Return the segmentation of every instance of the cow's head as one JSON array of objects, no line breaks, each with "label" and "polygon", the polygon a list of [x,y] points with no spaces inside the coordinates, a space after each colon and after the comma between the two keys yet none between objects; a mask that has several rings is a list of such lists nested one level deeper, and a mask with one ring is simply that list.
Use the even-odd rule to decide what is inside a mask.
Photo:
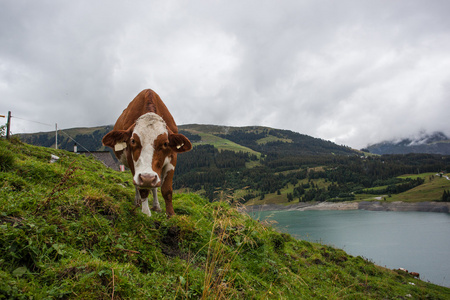
[{"label": "cow's head", "polygon": [[165,121],[158,115],[154,113],[146,113],[137,119],[136,123],[126,130],[114,130],[105,135],[102,141],[104,145],[113,148],[117,156],[121,158],[131,170],[133,177],[133,183],[139,188],[152,188],[159,187],[165,179],[166,173],[175,168],[172,164],[172,160],[177,153],[185,152],[190,150],[192,146],[190,142],[184,135],[172,133],[167,127]]}]

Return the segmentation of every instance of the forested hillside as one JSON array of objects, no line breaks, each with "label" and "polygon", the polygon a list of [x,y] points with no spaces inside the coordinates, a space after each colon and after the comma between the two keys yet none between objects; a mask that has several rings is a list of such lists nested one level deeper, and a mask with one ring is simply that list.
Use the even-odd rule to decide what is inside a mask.
[{"label": "forested hillside", "polygon": [[[372,194],[379,195],[400,193],[413,188],[423,183],[422,179],[396,177],[405,174],[416,174],[428,172],[438,172],[450,169],[450,157],[445,157],[427,154],[391,155],[362,157],[354,155],[350,156],[338,155],[294,156],[275,154],[264,155],[259,159],[255,156],[243,152],[235,153],[226,150],[220,151],[210,145],[199,145],[181,157],[177,166],[174,184],[175,189],[187,188],[191,191],[202,191],[210,201],[223,197],[223,192],[236,196],[234,200],[244,203],[254,198],[263,200],[267,194],[276,194],[287,201],[342,201],[355,200],[358,194]],[[440,197],[425,200],[439,201]]]},{"label": "forested hillside", "polygon": [[[263,127],[233,127],[195,124],[179,126],[180,132],[186,135],[192,142],[194,146],[190,152],[179,155],[174,182],[174,189],[198,192],[211,201],[232,197],[234,201],[254,204],[267,198],[275,198],[278,203],[317,201],[348,201],[376,195],[392,195],[401,193],[419,186],[424,182],[413,177],[397,178],[399,175],[432,172],[450,171],[450,156],[423,154],[391,155],[374,156],[326,141],[290,131]],[[105,127],[68,129],[58,135],[59,148],[73,151],[73,139],[79,143],[79,150],[86,148],[91,151],[105,149],[101,144],[101,139],[112,127]],[[24,142],[50,147],[54,146],[54,132],[19,136]],[[444,186],[429,198],[424,198],[423,201],[439,201],[448,186]]]}]

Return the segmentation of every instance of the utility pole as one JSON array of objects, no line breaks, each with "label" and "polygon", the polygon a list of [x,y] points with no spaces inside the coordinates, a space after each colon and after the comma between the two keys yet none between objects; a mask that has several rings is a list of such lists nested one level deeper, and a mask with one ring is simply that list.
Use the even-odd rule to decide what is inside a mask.
[{"label": "utility pole", "polygon": [[58,136],[57,129],[58,131],[57,127],[57,123],[55,123],[55,149],[58,149]]},{"label": "utility pole", "polygon": [[6,134],[6,138],[9,139],[10,137],[10,132],[11,116],[11,111],[8,111],[7,125]]},{"label": "utility pole", "polygon": [[0,118],[5,118],[5,116],[4,115],[0,115]]}]

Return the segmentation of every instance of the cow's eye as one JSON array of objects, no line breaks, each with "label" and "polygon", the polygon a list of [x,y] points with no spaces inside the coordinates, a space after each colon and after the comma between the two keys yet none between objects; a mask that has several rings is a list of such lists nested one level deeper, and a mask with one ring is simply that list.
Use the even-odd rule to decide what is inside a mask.
[{"label": "cow's eye", "polygon": [[168,142],[165,142],[163,145],[164,148],[168,148]]},{"label": "cow's eye", "polygon": [[136,144],[136,140],[132,138],[131,140],[130,138],[130,144],[133,146],[137,145]]}]

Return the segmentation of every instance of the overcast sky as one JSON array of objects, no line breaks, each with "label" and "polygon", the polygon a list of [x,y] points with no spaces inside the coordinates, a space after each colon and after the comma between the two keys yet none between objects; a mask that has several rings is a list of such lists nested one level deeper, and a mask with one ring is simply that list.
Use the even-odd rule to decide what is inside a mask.
[{"label": "overcast sky", "polygon": [[[151,88],[159,94],[179,125],[193,123],[238,126],[259,125],[291,130],[357,148],[384,140],[414,135],[424,132],[442,131],[450,137],[450,0],[425,0],[362,0],[224,1],[159,1],[79,0],[73,1],[51,0],[0,0],[0,116],[12,110],[12,133],[52,131],[56,122],[59,128],[84,127],[113,124],[122,111],[142,89]],[[2,125],[7,119],[0,119]]]}]

